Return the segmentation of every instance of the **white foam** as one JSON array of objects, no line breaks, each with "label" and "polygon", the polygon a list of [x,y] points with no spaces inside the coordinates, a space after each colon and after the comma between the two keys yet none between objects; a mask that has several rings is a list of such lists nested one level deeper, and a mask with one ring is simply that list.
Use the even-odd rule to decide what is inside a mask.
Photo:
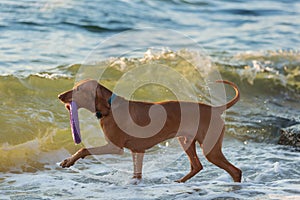
[{"label": "white foam", "polygon": [[[131,180],[132,174],[132,170],[127,172],[125,171],[113,169],[110,165],[102,164],[101,160],[105,161],[106,157],[101,157],[97,160],[93,158],[81,159],[73,166],[68,169],[63,169],[55,164],[58,157],[68,156],[68,152],[63,153],[64,155],[58,155],[65,150],[58,151],[48,155],[43,155],[51,157],[45,162],[53,162],[53,167],[45,171],[39,171],[35,173],[11,174],[9,173],[3,174],[3,179],[0,183],[0,188],[5,197],[12,198],[33,198],[86,199],[195,199],[231,198],[250,199],[295,199],[300,198],[299,182],[299,155],[293,152],[287,152],[276,146],[265,144],[251,143],[250,141],[246,146],[241,142],[236,142],[225,139],[224,144],[224,153],[230,162],[234,163],[238,167],[242,169],[244,178],[242,183],[234,183],[226,172],[216,167],[211,164],[200,155],[200,158],[204,168],[201,172],[187,182],[178,184],[173,181],[179,179],[189,171],[189,166],[188,159],[184,156],[168,166],[151,172],[145,172],[142,181]],[[119,160],[116,164],[120,167],[124,167],[133,165],[131,159],[124,158]],[[285,161],[281,161],[284,157]]]}]

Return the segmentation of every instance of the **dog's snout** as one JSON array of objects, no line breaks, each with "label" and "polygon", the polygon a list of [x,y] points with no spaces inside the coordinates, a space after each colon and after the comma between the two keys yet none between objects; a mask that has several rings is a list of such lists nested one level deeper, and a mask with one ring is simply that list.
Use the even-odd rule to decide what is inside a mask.
[{"label": "dog's snout", "polygon": [[72,97],[72,91],[68,91],[63,93],[62,93],[58,95],[58,97],[62,102],[67,103],[71,101]]},{"label": "dog's snout", "polygon": [[63,98],[63,94],[59,94],[58,97],[61,101]]},{"label": "dog's snout", "polygon": [[58,97],[61,101],[64,101],[66,99],[67,93],[61,93],[63,94],[59,94]]}]

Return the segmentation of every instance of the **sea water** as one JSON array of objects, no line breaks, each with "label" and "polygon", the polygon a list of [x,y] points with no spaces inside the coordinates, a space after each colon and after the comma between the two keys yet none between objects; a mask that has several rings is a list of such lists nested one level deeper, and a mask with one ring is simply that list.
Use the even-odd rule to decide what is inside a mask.
[{"label": "sea water", "polygon": [[[300,56],[299,47],[300,1],[178,1],[14,1],[2,0],[0,4],[0,185],[0,199],[300,199],[300,164],[299,151],[291,147],[278,146],[277,142],[281,129],[300,122]],[[69,125],[68,112],[57,98],[58,94],[73,87],[76,82],[86,78],[94,78],[113,91],[119,85],[118,94],[133,99],[147,101],[182,100],[200,101],[217,106],[225,95],[225,102],[234,95],[229,87],[223,88],[224,94],[214,91],[215,79],[220,78],[236,82],[241,92],[241,100],[223,115],[226,125],[226,133],[222,149],[227,159],[243,171],[242,183],[233,183],[229,175],[206,160],[198,146],[198,154],[204,167],[201,172],[184,184],[173,182],[186,174],[190,168],[188,159],[175,140],[169,140],[147,151],[144,160],[144,179],[138,184],[132,184],[132,160],[128,150],[121,156],[110,155],[89,157],[80,160],[69,169],[62,169],[58,163],[82,147],[104,145],[104,136],[94,115],[80,109],[80,119],[83,143],[74,146]]]}]

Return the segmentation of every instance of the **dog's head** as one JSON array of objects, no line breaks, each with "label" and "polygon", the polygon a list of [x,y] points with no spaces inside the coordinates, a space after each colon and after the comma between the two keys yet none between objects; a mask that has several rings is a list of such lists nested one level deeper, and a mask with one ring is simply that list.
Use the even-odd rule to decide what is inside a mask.
[{"label": "dog's head", "polygon": [[108,90],[108,89],[101,85],[95,80],[85,80],[76,84],[71,90],[61,93],[58,97],[65,105],[68,110],[70,109],[70,105],[71,101],[75,101],[79,110],[79,108],[84,108],[94,113],[97,111],[101,111],[104,115],[109,113],[110,106],[108,103],[108,99],[109,99],[112,93],[112,92]]}]

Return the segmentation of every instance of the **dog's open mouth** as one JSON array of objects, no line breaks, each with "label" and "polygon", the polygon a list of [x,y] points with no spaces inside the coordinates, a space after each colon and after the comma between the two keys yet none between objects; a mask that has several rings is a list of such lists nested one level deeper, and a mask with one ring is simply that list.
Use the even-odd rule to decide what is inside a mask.
[{"label": "dog's open mouth", "polygon": [[69,112],[71,108],[70,107],[70,103],[65,103],[65,107]]}]

